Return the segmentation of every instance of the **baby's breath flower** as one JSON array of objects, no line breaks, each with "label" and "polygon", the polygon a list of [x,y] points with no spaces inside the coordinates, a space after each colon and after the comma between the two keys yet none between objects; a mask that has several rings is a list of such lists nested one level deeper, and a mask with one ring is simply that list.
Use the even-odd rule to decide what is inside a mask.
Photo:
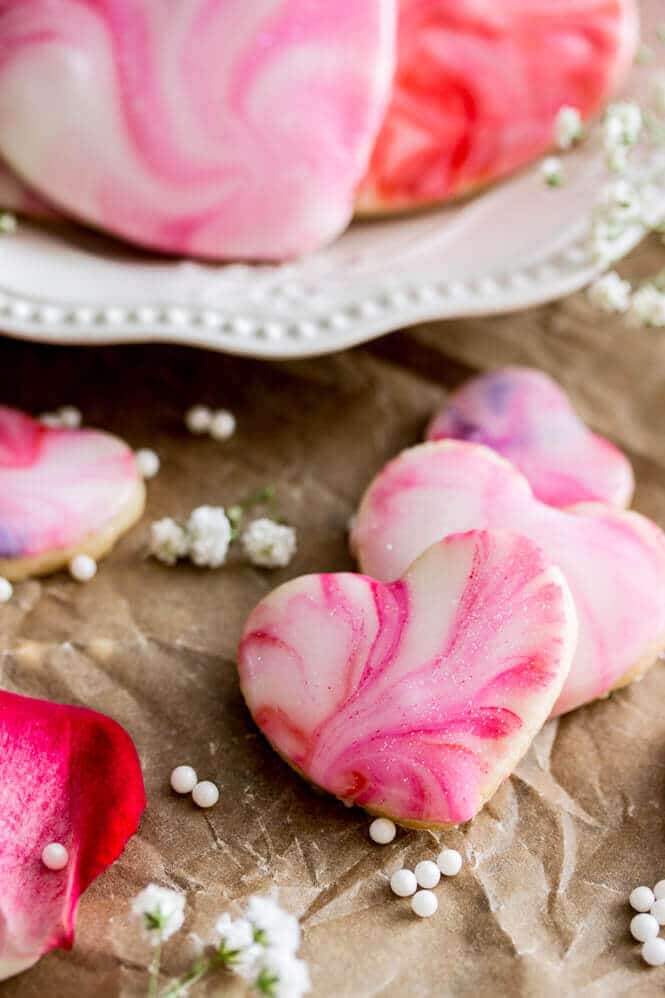
[{"label": "baby's breath flower", "polygon": [[153,945],[166,941],[183,926],[184,918],[185,896],[179,892],[154,884],[149,884],[132,901],[132,913],[141,920],[144,929]]},{"label": "baby's breath flower", "polygon": [[247,917],[253,928],[255,941],[269,947],[282,950],[292,954],[296,952],[300,943],[300,928],[298,920],[279,906],[272,897],[252,896],[249,900],[246,913]]},{"label": "baby's breath flower", "polygon": [[223,507],[200,506],[191,513],[187,523],[187,533],[189,540],[189,557],[195,565],[215,568],[220,566],[225,562],[232,535],[232,527]]},{"label": "baby's breath flower", "polygon": [[583,126],[580,113],[577,108],[570,106],[562,106],[556,116],[554,128],[554,137],[557,147],[562,150],[567,150],[580,141],[583,135]]},{"label": "baby's breath flower", "polygon": [[634,102],[624,101],[610,104],[607,108],[603,120],[603,140],[606,151],[610,152],[618,146],[634,146],[640,139],[643,126],[643,118],[640,106]]},{"label": "baby's breath flower", "polygon": [[661,291],[652,283],[647,283],[634,293],[628,315],[630,320],[633,324],[654,327],[665,327],[665,293]]},{"label": "baby's breath flower", "polygon": [[168,516],[152,523],[150,530],[150,537],[149,546],[151,555],[165,564],[172,565],[180,558],[185,557],[189,551],[189,539],[184,529],[176,521]]},{"label": "baby's breath flower", "polygon": [[631,286],[629,282],[624,280],[614,271],[610,271],[599,278],[588,288],[588,300],[596,307],[606,312],[613,313],[623,313],[629,310],[631,299]]},{"label": "baby's breath flower", "polygon": [[263,567],[282,567],[288,565],[294,555],[297,543],[295,530],[291,527],[277,523],[269,518],[259,518],[251,523],[242,536],[242,545],[247,556],[253,564]]},{"label": "baby's breath flower", "polygon": [[564,181],[564,173],[562,161],[559,157],[550,156],[545,158],[542,162],[541,167],[541,172],[546,183],[551,187],[561,187]]},{"label": "baby's breath flower", "polygon": [[269,949],[264,953],[253,987],[254,993],[267,998],[300,998],[311,990],[311,982],[307,965],[291,953]]},{"label": "baby's breath flower", "polygon": [[16,216],[14,214],[7,212],[0,212],[0,234],[12,234],[17,231],[18,224]]},{"label": "baby's breath flower", "polygon": [[248,919],[233,919],[227,912],[219,917],[215,925],[215,932],[219,939],[217,947],[226,964],[235,964],[240,963],[246,966],[254,963],[259,953],[259,948],[254,941],[254,928]]}]

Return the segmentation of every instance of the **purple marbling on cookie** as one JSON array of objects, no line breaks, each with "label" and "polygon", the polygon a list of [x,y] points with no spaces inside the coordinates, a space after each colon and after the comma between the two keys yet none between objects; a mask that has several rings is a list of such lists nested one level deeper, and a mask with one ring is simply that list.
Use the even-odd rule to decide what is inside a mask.
[{"label": "purple marbling on cookie", "polygon": [[631,465],[622,452],[606,439],[591,432],[575,413],[565,393],[550,377],[536,370],[516,367],[503,369],[472,379],[451,395],[433,419],[426,434],[428,440],[455,439],[485,444],[512,462],[527,478],[536,497],[551,506],[566,507],[579,502],[598,501],[621,507],[628,507],[633,493],[634,481]]}]

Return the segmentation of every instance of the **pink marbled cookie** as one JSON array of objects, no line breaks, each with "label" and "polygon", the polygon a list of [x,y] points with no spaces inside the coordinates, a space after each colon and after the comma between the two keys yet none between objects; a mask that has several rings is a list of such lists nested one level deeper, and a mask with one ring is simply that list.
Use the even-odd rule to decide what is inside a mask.
[{"label": "pink marbled cookie", "polygon": [[450,438],[485,444],[506,458],[524,474],[537,498],[551,506],[564,507],[580,502],[598,501],[621,507],[630,505],[634,487],[632,467],[623,453],[606,439],[591,432],[575,413],[566,394],[551,378],[537,370],[515,367],[498,370],[472,379],[451,395],[435,416],[427,430],[427,439],[434,440]]},{"label": "pink marbled cookie", "polygon": [[402,453],[380,472],[364,495],[350,539],[363,571],[386,582],[397,578],[420,552],[441,537],[466,530],[496,528],[518,531],[542,546],[549,560],[563,570],[575,602],[579,623],[579,641],[570,674],[552,713],[558,715],[604,695],[642,675],[665,645],[665,534],[653,523],[641,515],[598,504],[581,504],[563,512],[536,501],[526,479],[509,463],[484,446],[454,441],[421,444]]},{"label": "pink marbled cookie", "polygon": [[311,575],[290,581],[262,600],[249,617],[240,646],[239,669],[242,690],[255,721],[277,751],[307,779],[341,799],[409,825],[441,826],[469,821],[512,770],[549,714],[568,672],[576,636],[575,612],[566,583],[535,543],[504,531],[479,531],[447,538],[429,548],[396,582],[387,585],[353,573]]},{"label": "pink marbled cookie", "polygon": [[107,552],[115,542],[143,513],[145,489],[132,452],[121,440],[99,431],[51,429],[15,410],[0,406],[0,575],[14,580],[50,572],[66,565],[75,554],[85,553],[97,558]]},{"label": "pink marbled cookie", "polygon": [[0,151],[35,189],[74,216],[146,247],[210,258],[283,259],[315,248],[334,238],[351,218],[356,187],[364,172],[389,94],[394,58],[395,0],[339,0],[333,4],[306,0],[132,0],[17,0],[0,5]]}]

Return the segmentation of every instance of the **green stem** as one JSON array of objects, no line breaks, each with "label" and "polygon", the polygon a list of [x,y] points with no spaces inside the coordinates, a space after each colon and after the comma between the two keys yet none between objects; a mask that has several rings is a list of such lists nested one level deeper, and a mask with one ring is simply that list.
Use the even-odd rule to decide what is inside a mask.
[{"label": "green stem", "polygon": [[148,992],[148,998],[157,998],[160,967],[161,961],[161,954],[162,940],[160,935],[154,949],[153,958],[150,967],[150,976]]},{"label": "green stem", "polygon": [[187,988],[201,980],[210,970],[213,965],[213,961],[206,959],[197,961],[193,964],[189,971],[174,981],[162,994],[161,998],[177,998],[186,992]]}]

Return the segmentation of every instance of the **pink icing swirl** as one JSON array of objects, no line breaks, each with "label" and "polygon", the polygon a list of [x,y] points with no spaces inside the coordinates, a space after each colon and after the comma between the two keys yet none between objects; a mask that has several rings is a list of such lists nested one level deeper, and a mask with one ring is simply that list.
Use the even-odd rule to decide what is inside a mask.
[{"label": "pink icing swirl", "polygon": [[576,630],[574,610],[565,584],[533,542],[505,532],[478,532],[445,539],[428,550],[399,581],[387,585],[350,573],[305,576],[279,588],[260,603],[247,621],[239,652],[239,671],[243,692],[254,719],[279,753],[313,782],[340,798],[408,823],[441,825],[468,821],[511,770],[550,711],[569,668]]},{"label": "pink icing swirl", "polygon": [[132,451],[120,440],[104,433],[88,430],[75,431],[50,429],[16,410],[0,406],[0,559],[14,560],[37,556],[59,549],[69,549],[105,528],[125,510],[142,486]]},{"label": "pink icing swirl", "polygon": [[526,479],[502,458],[483,446],[455,440],[419,445],[403,452],[377,475],[364,496],[350,540],[363,570],[386,582],[398,578],[415,557],[442,536],[470,529],[503,529],[519,531],[541,546],[552,563],[561,567],[573,595],[579,620],[579,641],[570,674],[553,712],[557,715],[607,694],[615,685],[628,679],[632,670],[642,671],[665,645],[665,536],[655,524],[638,514],[596,504],[582,504],[563,512],[536,501]]},{"label": "pink icing swirl", "polygon": [[632,466],[622,452],[606,439],[589,431],[575,413],[567,396],[553,380],[540,371],[516,367],[503,369],[472,379],[451,395],[433,419],[426,434],[428,440],[455,439],[485,444],[506,458],[524,474],[537,498],[551,506],[564,507],[580,502],[598,501],[622,507],[629,505],[634,489]]},{"label": "pink icing swirl", "polygon": [[281,259],[316,247],[338,235],[351,217],[355,189],[365,169],[389,93],[394,51],[394,0],[342,0],[333,4],[304,0],[183,0],[132,0],[18,0],[0,6],[0,149],[34,187],[70,213],[139,244],[171,252],[219,258]]}]

